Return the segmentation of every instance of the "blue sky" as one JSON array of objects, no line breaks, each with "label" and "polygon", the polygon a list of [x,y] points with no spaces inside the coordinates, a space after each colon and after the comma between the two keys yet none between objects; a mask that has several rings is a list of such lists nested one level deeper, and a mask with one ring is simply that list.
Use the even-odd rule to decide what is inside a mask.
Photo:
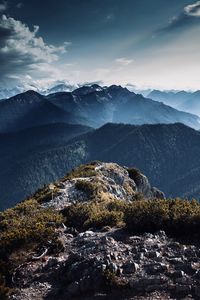
[{"label": "blue sky", "polygon": [[69,81],[70,83],[99,82],[103,84],[132,84],[142,88],[179,89],[200,89],[200,1],[176,0],[52,0],[45,1],[37,0],[14,0],[0,1],[0,86],[14,86],[18,84],[34,84],[40,86],[52,85],[54,81]]}]

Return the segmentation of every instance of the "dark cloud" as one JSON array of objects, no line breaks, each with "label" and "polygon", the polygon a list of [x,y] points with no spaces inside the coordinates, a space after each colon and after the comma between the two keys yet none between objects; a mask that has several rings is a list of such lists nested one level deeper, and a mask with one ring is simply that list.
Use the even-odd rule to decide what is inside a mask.
[{"label": "dark cloud", "polygon": [[93,81],[85,82],[79,85],[82,86],[89,85],[87,86],[96,85],[94,84],[98,85],[103,86],[104,84],[105,83],[101,80],[96,80],[98,81]]},{"label": "dark cloud", "polygon": [[45,43],[42,37],[38,36],[39,27],[35,25],[31,31],[28,26],[19,21],[5,15],[0,16],[0,66],[1,64],[0,73],[0,81],[4,80],[10,77],[14,77],[20,74],[26,75],[40,65],[45,63],[50,64],[58,60],[60,54],[66,52],[67,43],[64,43],[62,46],[58,47]]},{"label": "dark cloud", "polygon": [[8,6],[8,2],[6,1],[2,1],[4,2],[0,2],[0,13],[1,13],[7,10]]}]

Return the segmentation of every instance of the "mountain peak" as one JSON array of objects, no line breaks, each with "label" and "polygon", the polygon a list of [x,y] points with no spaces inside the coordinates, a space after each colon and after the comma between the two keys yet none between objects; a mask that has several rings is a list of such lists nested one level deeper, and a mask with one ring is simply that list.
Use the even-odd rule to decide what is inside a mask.
[{"label": "mountain peak", "polygon": [[83,95],[89,94],[95,92],[103,91],[104,89],[100,86],[98,84],[94,84],[92,85],[86,85],[79,88],[73,91],[73,94],[82,96]]},{"label": "mountain peak", "polygon": [[[1,296],[6,291],[10,292],[12,298],[4,297],[0,299],[29,300],[34,299],[95,299],[97,294],[103,294],[104,299],[153,299],[181,299],[192,294],[193,299],[199,299],[199,248],[198,244],[200,205],[197,201],[175,200],[163,199],[163,194],[155,188],[151,188],[146,177],[136,169],[128,169],[113,163],[94,162],[86,165],[81,165],[60,182],[47,186],[37,192],[34,196],[1,214],[0,225],[1,246],[0,250],[2,264],[1,277],[5,278],[5,284],[1,286]],[[187,219],[185,216],[187,210]]]},{"label": "mountain peak", "polygon": [[59,211],[74,202],[82,202],[89,201],[95,198],[97,200],[101,201],[106,198],[127,201],[133,200],[137,197],[138,193],[142,193],[147,198],[164,198],[164,194],[157,189],[152,188],[146,176],[141,173],[140,171],[133,168],[122,167],[115,163],[108,163],[97,161],[84,165],[82,165],[74,170],[65,178],[61,182],[58,186],[61,187],[58,194],[55,194],[53,199],[44,203],[44,207],[52,207]]},{"label": "mountain peak", "polygon": [[37,92],[33,90],[28,90],[23,93],[24,95],[37,96],[43,96]]},{"label": "mountain peak", "polygon": [[28,91],[18,94],[17,95],[12,97],[7,100],[5,100],[9,102],[9,100],[16,101],[18,103],[22,103],[20,104],[25,103],[23,104],[27,103],[30,103],[39,102],[45,98],[40,94],[37,92],[33,90],[28,90]]}]

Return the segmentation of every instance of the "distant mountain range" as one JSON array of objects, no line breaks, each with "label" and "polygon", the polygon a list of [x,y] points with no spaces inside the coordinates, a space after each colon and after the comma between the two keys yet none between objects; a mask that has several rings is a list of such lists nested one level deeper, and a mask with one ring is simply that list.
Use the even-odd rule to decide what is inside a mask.
[{"label": "distant mountain range", "polygon": [[196,129],[200,129],[200,118],[195,115],[177,110],[162,103],[145,98],[141,95],[136,94],[120,86],[101,87],[96,84],[91,86],[84,86],[71,92],[67,92],[55,93],[45,96],[33,91],[29,91],[15,96],[5,100],[0,101],[0,132],[11,132],[42,125],[60,123],[81,124],[97,128],[109,122],[134,124],[138,125],[145,124],[153,124],[162,123],[166,124],[180,122]]},{"label": "distant mountain range", "polygon": [[[178,110],[188,112],[192,114],[199,115],[200,117],[200,91],[193,92],[183,91],[164,91],[147,89],[145,90],[139,89],[135,86],[131,84],[126,84],[125,87],[131,92],[136,94],[140,94],[149,99],[156,101],[161,102]],[[71,92],[79,88],[87,86],[88,88],[94,86],[88,83],[87,85],[77,84],[73,84],[66,82],[58,82],[47,89],[41,88],[36,87],[38,86],[33,85],[23,86],[23,85],[8,89],[9,88],[0,88],[0,100],[10,98],[22,93],[24,93],[28,90],[32,90],[45,96],[56,93]]]},{"label": "distant mountain range", "polygon": [[177,92],[172,92],[174,91],[168,92],[156,90],[154,90],[148,94],[148,97],[156,101],[162,102],[167,105],[169,105],[177,109],[191,113],[195,114],[200,115],[200,91],[192,92],[181,91]]},{"label": "distant mountain range", "polygon": [[0,135],[0,176],[1,196],[0,209],[10,206],[30,195],[38,188],[46,184],[54,181],[63,176],[74,167],[86,162],[94,160],[107,161],[115,162],[125,166],[131,166],[139,168],[144,174],[148,176],[152,185],[157,187],[163,191],[167,197],[194,197],[200,200],[200,132],[194,130],[182,124],[177,123],[170,125],[144,125],[140,126],[119,124],[107,124],[100,128],[95,130],[90,128],[78,125],[55,124],[27,129],[19,132]]},{"label": "distant mountain range", "polygon": [[51,93],[62,92],[71,92],[81,86],[83,85],[74,84],[74,85],[69,83],[63,82],[58,82],[58,83],[48,88],[39,88],[33,84],[34,85],[20,85],[13,88],[0,88],[0,100],[5,99],[9,99],[7,98],[13,97],[21,93],[23,93],[29,90],[32,90],[39,93],[43,95],[47,95]]},{"label": "distant mountain range", "polygon": [[[164,191],[167,196],[200,197],[200,132],[189,127],[200,128],[199,117],[191,114],[179,111],[164,104],[144,97],[119,86],[102,87],[96,84],[91,86],[83,86],[71,92],[52,93],[46,96],[33,91],[29,91],[4,100],[0,101],[0,177],[1,199],[0,209],[10,206],[30,195],[38,188],[61,177],[77,165],[93,160],[112,161],[124,165],[137,167],[149,177],[152,184]],[[157,123],[167,123],[162,125]]]},{"label": "distant mountain range", "polygon": [[11,89],[5,88],[1,88],[0,91],[0,100],[2,99],[6,99],[14,96],[18,94],[23,92],[25,90],[21,87],[17,87],[13,88],[9,88]]}]

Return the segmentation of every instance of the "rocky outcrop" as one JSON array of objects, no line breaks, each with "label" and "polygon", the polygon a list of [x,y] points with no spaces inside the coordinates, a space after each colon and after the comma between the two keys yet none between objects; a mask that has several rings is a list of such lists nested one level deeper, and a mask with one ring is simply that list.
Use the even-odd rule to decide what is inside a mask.
[{"label": "rocky outcrop", "polygon": [[[143,198],[165,197],[160,191],[150,185],[147,178],[138,170],[120,166],[113,163],[94,162],[87,165],[83,165],[74,170],[59,182],[55,186],[51,200],[46,195],[42,190],[35,194],[36,200],[41,203],[41,195],[45,195],[47,199],[40,204],[45,207],[50,207],[56,210],[61,210],[66,219],[62,219],[54,226],[52,239],[41,240],[39,245],[28,252],[28,245],[24,248],[27,253],[23,264],[18,264],[16,268],[12,269],[11,275],[13,291],[8,300],[40,300],[44,299],[48,300],[83,299],[87,300],[100,299],[115,300],[164,299],[200,299],[200,247],[194,244],[188,245],[167,236],[163,230],[152,234],[134,235],[122,224],[112,225],[113,227],[103,225],[90,228],[86,231],[81,227],[73,228],[67,221],[68,216],[63,213],[70,208],[65,208],[76,202],[86,202],[92,200],[99,204],[106,200],[118,199],[129,202],[134,201],[143,193]],[[44,228],[49,228],[56,223],[51,221],[46,224]],[[20,258],[20,251],[12,254]],[[56,242],[52,240],[56,235]],[[82,218],[81,213],[77,218]]]},{"label": "rocky outcrop", "polygon": [[83,202],[95,199],[120,199],[126,201],[131,201],[135,199],[139,195],[137,194],[142,194],[146,198],[165,198],[164,194],[156,188],[152,188],[146,176],[139,171],[134,169],[128,170],[128,168],[119,166],[118,164],[112,163],[95,162],[91,164],[94,166],[92,175],[84,174],[80,177],[77,177],[64,180],[58,185],[59,189],[59,192],[55,194],[51,200],[43,204],[46,207],[53,207],[57,210],[60,210],[74,202]]},{"label": "rocky outcrop", "polygon": [[131,236],[121,229],[113,229],[106,232],[99,232],[89,231],[78,233],[70,228],[61,229],[58,229],[62,243],[64,248],[64,252],[56,256],[51,256],[47,254],[41,260],[35,261],[30,260],[27,264],[20,266],[15,274],[13,281],[15,285],[19,290],[9,298],[13,300],[48,299],[96,299],[101,293],[101,299],[189,299],[184,297],[190,296],[190,299],[199,299],[200,295],[200,251],[199,247],[192,245],[184,245],[174,240],[167,237],[164,232],[160,231],[155,234],[145,234],[141,236]]}]

